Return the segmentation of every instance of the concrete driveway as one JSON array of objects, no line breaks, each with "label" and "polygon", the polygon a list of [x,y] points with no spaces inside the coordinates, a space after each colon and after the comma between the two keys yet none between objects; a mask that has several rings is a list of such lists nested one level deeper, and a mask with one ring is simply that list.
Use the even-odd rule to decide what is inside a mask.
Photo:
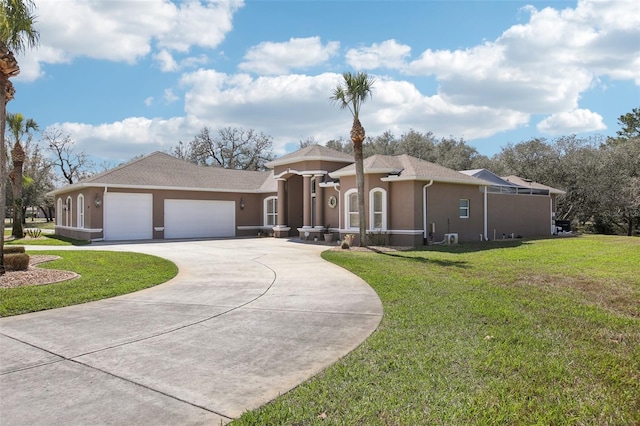
[{"label": "concrete driveway", "polygon": [[181,424],[223,424],[277,397],[313,376],[358,346],[376,329],[382,317],[382,306],[375,292],[362,280],[342,269],[321,259],[319,255],[326,247],[266,238],[106,245],[99,244],[73,250],[110,250],[144,252],[173,260],[181,270],[177,277],[165,284],[120,297],[64,308],[0,319],[0,423],[9,425],[46,424],[84,425],[91,424]]}]

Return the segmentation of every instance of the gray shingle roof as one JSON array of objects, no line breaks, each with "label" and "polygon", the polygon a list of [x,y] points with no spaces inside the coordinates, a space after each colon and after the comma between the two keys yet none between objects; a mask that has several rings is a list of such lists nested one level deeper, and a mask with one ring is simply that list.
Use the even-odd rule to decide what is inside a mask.
[{"label": "gray shingle roof", "polygon": [[[374,155],[365,159],[364,164],[365,174],[378,173],[386,173],[390,174],[389,180],[431,180],[443,182],[482,185],[488,185],[486,181],[467,175],[445,167],[404,154],[398,156]],[[355,165],[352,164],[329,174],[331,177],[350,176],[355,175]]]},{"label": "gray shingle roof", "polygon": [[479,178],[498,186],[504,186],[513,187],[517,186],[516,184],[509,182],[488,170],[486,169],[475,169],[473,170],[467,170],[461,171],[461,173]]},{"label": "gray shingle roof", "polygon": [[276,184],[271,171],[250,171],[226,169],[217,167],[199,166],[161,152],[153,153],[61,189],[51,192],[54,194],[63,190],[67,191],[73,187],[98,186],[141,188],[189,189],[198,190],[233,192],[276,192]]},{"label": "gray shingle roof", "polygon": [[557,194],[561,194],[563,195],[567,193],[559,189],[555,188],[536,182],[513,175],[509,175],[511,176],[502,177],[504,180],[520,187],[528,188],[541,189],[549,190],[550,193]]}]

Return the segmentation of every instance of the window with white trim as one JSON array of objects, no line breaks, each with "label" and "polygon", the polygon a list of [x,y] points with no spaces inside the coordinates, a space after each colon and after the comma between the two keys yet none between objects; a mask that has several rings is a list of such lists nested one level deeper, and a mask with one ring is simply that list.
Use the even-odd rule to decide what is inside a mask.
[{"label": "window with white trim", "polygon": [[72,206],[72,200],[71,196],[68,196],[66,200],[65,207],[65,226],[71,226],[72,210],[71,212]]},{"label": "window with white trim", "polygon": [[56,225],[61,226],[62,226],[63,208],[63,203],[61,198],[57,198],[56,218]]},{"label": "window with white trim", "polygon": [[370,225],[371,229],[386,230],[387,226],[386,207],[386,191],[381,188],[375,188],[370,191]]},{"label": "window with white trim", "polygon": [[359,228],[359,220],[358,197],[358,193],[356,189],[351,189],[345,193],[345,206],[346,228]]},{"label": "window with white trim", "polygon": [[469,218],[470,206],[469,199],[460,199],[459,204],[459,212],[460,218]]},{"label": "window with white trim", "polygon": [[277,197],[275,196],[265,198],[264,203],[264,226],[277,226]]},{"label": "window with white trim", "polygon": [[85,217],[84,216],[84,196],[83,194],[79,194],[77,198],[77,227],[80,228],[84,228]]}]

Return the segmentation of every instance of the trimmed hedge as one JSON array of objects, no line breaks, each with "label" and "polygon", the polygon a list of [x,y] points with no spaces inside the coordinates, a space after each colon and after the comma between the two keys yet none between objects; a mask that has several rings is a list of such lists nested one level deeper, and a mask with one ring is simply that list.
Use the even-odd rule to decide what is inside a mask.
[{"label": "trimmed hedge", "polygon": [[11,271],[20,271],[27,270],[29,266],[29,255],[22,253],[12,253],[10,254],[5,254],[4,259],[4,265],[6,270]]},{"label": "trimmed hedge", "polygon": [[25,253],[25,247],[23,246],[4,246],[3,249],[3,253],[6,254],[21,253]]}]

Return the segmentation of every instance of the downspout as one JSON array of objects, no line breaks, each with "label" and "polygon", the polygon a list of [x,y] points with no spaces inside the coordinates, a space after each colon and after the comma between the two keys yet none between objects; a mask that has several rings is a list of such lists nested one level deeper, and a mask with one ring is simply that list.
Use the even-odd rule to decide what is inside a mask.
[{"label": "downspout", "polygon": [[423,188],[423,238],[426,239],[428,238],[427,225],[428,227],[427,220],[427,188],[431,186],[433,183],[433,179],[431,179],[429,183],[424,185]]},{"label": "downspout", "polygon": [[487,241],[488,239],[488,201],[487,186],[484,186],[484,236],[484,240]]},{"label": "downspout", "polygon": [[339,189],[339,184],[335,184],[334,187],[334,191],[335,189],[338,193],[338,209],[339,207],[338,214],[339,218],[338,233],[338,239],[340,239],[340,231],[342,228],[342,205],[341,192]]}]

